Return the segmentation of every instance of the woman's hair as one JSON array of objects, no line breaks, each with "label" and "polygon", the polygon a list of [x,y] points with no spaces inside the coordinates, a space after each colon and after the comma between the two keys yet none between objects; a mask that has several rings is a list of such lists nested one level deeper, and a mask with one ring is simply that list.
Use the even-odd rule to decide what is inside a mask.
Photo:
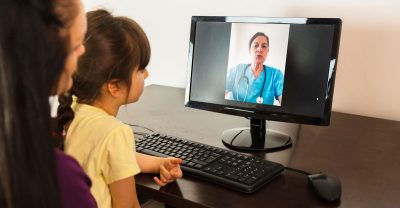
[{"label": "woman's hair", "polygon": [[101,9],[87,13],[88,23],[88,28],[85,39],[84,45],[86,50],[84,55],[80,57],[78,64],[78,68],[73,77],[73,86],[70,92],[65,96],[59,98],[60,104],[58,111],[58,117],[59,119],[58,128],[59,133],[64,130],[65,126],[73,119],[70,106],[72,101],[71,96],[76,95],[80,103],[90,104],[99,96],[102,85],[112,80],[117,80],[127,85],[129,90],[132,82],[131,77],[133,71],[138,67],[139,70],[144,70],[149,63],[151,50],[147,36],[141,27],[133,20],[126,17],[117,17],[113,16],[106,10]]},{"label": "woman's hair", "polygon": [[251,49],[251,45],[254,40],[259,36],[262,36],[266,38],[267,40],[267,44],[269,47],[269,38],[266,34],[261,32],[256,32],[258,33],[255,33],[252,37],[249,42],[249,50]]},{"label": "woman's hair", "polygon": [[53,144],[51,137],[49,95],[54,92],[63,69],[69,48],[69,38],[65,30],[72,22],[74,15],[78,14],[77,9],[78,1],[58,0],[32,0],[28,1],[12,0],[1,1],[0,10],[0,49],[0,177],[1,200],[0,205],[7,207],[61,207],[57,178],[55,155]]}]

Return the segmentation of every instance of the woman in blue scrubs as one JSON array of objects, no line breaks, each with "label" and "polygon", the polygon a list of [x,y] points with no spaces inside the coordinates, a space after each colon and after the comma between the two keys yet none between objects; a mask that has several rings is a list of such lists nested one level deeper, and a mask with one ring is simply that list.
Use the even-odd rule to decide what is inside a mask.
[{"label": "woman in blue scrubs", "polygon": [[281,103],[283,86],[283,73],[278,69],[264,65],[266,59],[269,51],[269,40],[268,36],[261,32],[257,32],[249,41],[249,49],[252,59],[252,63],[248,64],[240,64],[232,68],[227,78],[225,95],[225,99],[234,100],[244,102],[248,102],[273,105],[275,99]]}]

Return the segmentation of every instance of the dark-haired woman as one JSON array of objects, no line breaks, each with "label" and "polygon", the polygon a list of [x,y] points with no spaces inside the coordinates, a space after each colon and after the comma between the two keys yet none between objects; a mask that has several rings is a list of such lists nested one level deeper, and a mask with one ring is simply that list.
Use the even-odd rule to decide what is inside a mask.
[{"label": "dark-haired woman", "polygon": [[0,181],[1,187],[0,206],[18,208],[33,207],[38,208],[71,207],[96,207],[96,203],[90,192],[90,181],[76,161],[59,150],[54,148],[51,134],[49,96],[61,93],[68,90],[72,84],[72,74],[76,67],[77,58],[83,54],[84,50],[82,43],[86,29],[86,20],[82,4],[79,0],[31,0],[21,1],[1,0],[0,5],[0,146]]}]

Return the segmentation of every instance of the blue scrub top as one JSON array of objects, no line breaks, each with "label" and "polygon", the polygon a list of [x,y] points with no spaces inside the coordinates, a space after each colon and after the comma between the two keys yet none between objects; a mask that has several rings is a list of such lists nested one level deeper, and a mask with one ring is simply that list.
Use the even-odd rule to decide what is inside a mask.
[{"label": "blue scrub top", "polygon": [[[245,102],[257,103],[256,101],[262,91],[263,103],[261,104],[266,104],[273,105],[275,99],[282,95],[283,87],[283,76],[282,72],[278,69],[264,65],[264,69],[257,78],[255,78],[251,69],[250,64],[239,64],[231,69],[228,75],[226,85],[226,89],[228,93],[231,92],[231,96],[228,99]],[[264,89],[262,90],[262,87],[265,81]]]}]

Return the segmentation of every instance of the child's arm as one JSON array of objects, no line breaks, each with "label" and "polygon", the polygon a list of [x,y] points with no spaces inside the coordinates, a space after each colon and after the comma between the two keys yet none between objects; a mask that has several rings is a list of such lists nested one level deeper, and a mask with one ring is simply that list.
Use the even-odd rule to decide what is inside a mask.
[{"label": "child's arm", "polygon": [[160,178],[154,176],[154,180],[158,185],[163,186],[177,179],[182,177],[182,172],[179,165],[180,164],[182,163],[182,160],[177,158],[166,158],[156,157],[139,153],[136,153],[136,156],[137,162],[141,170],[141,172],[148,173],[160,173]]},{"label": "child's arm", "polygon": [[136,192],[136,189],[134,176],[132,176],[127,178],[116,181],[110,184],[109,183],[109,187],[112,199],[112,207],[115,208],[140,208],[140,204],[139,204]]}]

